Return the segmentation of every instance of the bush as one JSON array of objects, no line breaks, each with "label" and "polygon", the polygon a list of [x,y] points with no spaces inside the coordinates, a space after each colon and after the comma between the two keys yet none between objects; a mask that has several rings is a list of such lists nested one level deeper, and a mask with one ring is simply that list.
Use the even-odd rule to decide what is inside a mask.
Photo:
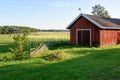
[{"label": "bush", "polygon": [[[15,60],[22,59],[24,54],[23,55],[24,51],[28,51],[29,52],[28,49],[29,51],[28,47],[29,45],[28,44],[29,40],[28,42],[28,36],[27,38],[28,34],[28,31],[26,31],[22,34],[18,34],[13,37],[14,43],[14,48],[10,48],[11,52],[14,53],[14,58]],[[28,52],[27,55],[25,56],[30,56],[28,54],[29,54]]]},{"label": "bush", "polygon": [[67,39],[61,39],[59,40],[51,40],[47,42],[46,43],[49,49],[52,49],[58,46],[65,45],[70,45],[70,41]]},{"label": "bush", "polygon": [[57,59],[60,60],[64,60],[66,57],[66,55],[64,51],[62,50],[60,50],[56,55]]},{"label": "bush", "polygon": [[64,51],[62,50],[55,52],[54,50],[54,53],[49,54],[45,56],[44,57],[45,60],[51,61],[60,60],[58,61],[66,59],[66,55]]},{"label": "bush", "polygon": [[44,57],[45,60],[52,61],[57,60],[57,58],[55,54],[50,54]]}]

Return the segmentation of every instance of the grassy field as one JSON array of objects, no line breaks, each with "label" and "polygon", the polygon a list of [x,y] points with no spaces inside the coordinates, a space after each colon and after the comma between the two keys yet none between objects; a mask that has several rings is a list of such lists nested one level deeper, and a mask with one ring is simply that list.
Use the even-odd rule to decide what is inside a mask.
[{"label": "grassy field", "polygon": [[40,38],[44,39],[48,38],[46,39],[51,38],[56,38],[54,39],[63,38],[61,39],[68,38],[69,40],[69,32],[40,32],[36,33],[31,33],[31,35],[29,35],[29,38],[33,38],[37,39],[35,38],[42,39]]},{"label": "grassy field", "polygon": [[[39,32],[37,33],[32,33],[27,37],[29,37],[31,41],[47,41],[53,39],[59,39],[57,40],[62,39],[68,39],[69,41],[69,32]],[[7,34],[5,35],[0,35],[0,53],[8,53],[9,52],[9,48],[11,48],[12,47],[13,39],[12,39],[14,35],[14,34],[11,35]]]},{"label": "grassy field", "polygon": [[[30,58],[30,59],[21,60],[13,61],[15,60],[7,61],[0,61],[0,80],[120,80],[120,45],[114,45],[106,47],[101,48],[87,47],[79,47],[71,46],[65,45],[67,46],[60,46],[56,47],[53,49],[48,51],[48,53],[51,52],[58,51],[56,50],[61,50],[65,52],[67,56],[68,57],[64,60],[60,61],[48,61],[44,60],[41,56],[35,57]],[[2,34],[2,37],[7,37],[7,39],[1,38],[1,35],[0,38],[0,53],[2,57],[3,54],[7,54],[10,52],[6,48],[8,48],[8,46],[6,47],[2,47],[2,46],[9,44],[9,46],[10,46],[12,42],[13,42],[11,37],[6,36],[8,35],[3,36]],[[32,37],[34,35],[30,35],[31,39]],[[37,38],[40,36],[37,36],[33,38]],[[69,33],[66,34],[69,36]]]}]

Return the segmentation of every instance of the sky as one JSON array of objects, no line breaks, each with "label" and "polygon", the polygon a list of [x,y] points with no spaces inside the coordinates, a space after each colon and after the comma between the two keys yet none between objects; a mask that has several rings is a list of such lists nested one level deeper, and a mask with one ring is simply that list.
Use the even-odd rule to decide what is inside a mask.
[{"label": "sky", "polygon": [[[111,17],[116,18],[120,18],[120,9],[119,11],[120,5],[120,0],[0,0],[0,25],[12,25],[23,26],[27,26],[36,28],[41,29],[66,29],[67,25],[69,25],[82,11],[82,13],[91,14],[92,8],[94,6],[97,4],[99,4],[103,6],[109,13]],[[81,8],[81,11],[78,10],[78,8]]]}]

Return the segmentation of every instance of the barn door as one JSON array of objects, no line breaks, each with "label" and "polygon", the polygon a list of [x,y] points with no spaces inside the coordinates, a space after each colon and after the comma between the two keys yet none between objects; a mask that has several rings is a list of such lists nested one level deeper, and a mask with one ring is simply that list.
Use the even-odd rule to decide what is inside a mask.
[{"label": "barn door", "polygon": [[90,35],[90,30],[78,30],[78,39],[77,37],[78,41],[78,45],[87,45],[87,46],[91,45],[91,43],[90,38],[91,40]]},{"label": "barn door", "polygon": [[83,32],[82,31],[78,31],[78,45],[82,45],[83,40],[82,36],[83,38],[82,34],[83,36]]}]

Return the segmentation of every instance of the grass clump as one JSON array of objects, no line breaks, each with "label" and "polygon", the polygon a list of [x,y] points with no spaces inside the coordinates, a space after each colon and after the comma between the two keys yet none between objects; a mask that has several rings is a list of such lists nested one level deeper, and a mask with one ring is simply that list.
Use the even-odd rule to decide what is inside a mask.
[{"label": "grass clump", "polygon": [[59,51],[55,51],[45,56],[44,57],[45,60],[52,61],[57,61],[58,60],[59,61],[67,59],[66,58],[66,53],[62,50],[57,50]]},{"label": "grass clump", "polygon": [[9,60],[7,56],[3,56],[0,60],[1,61],[8,61]]},{"label": "grass clump", "polygon": [[9,53],[7,53],[3,54],[5,53],[2,54],[1,52],[0,57],[0,61],[9,61],[13,60],[13,54]]}]

